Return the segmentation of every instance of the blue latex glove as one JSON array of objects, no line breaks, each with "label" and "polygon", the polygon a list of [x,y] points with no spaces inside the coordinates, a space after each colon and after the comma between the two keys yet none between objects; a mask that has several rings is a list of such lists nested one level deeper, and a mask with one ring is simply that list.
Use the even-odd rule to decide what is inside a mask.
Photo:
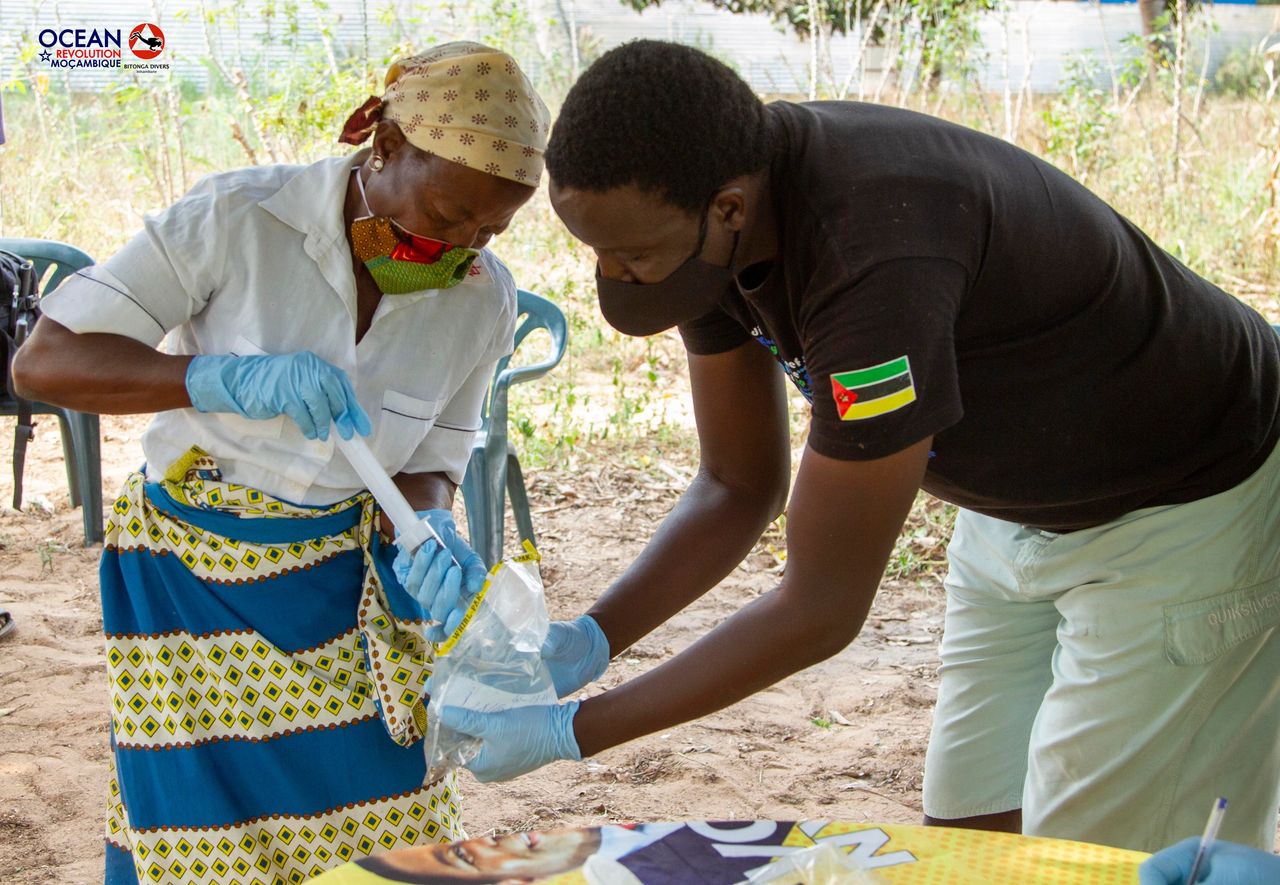
[{"label": "blue latex glove", "polygon": [[372,430],[370,419],[360,405],[346,373],[310,352],[260,356],[200,355],[193,358],[186,371],[185,382],[193,407],[202,412],[230,412],[252,419],[270,419],[285,413],[295,422],[308,439],[328,440],[330,423],[336,423],[341,438],[350,439],[355,432],[367,436]]},{"label": "blue latex glove", "polygon": [[552,677],[558,697],[564,698],[603,675],[611,659],[608,641],[595,619],[587,614],[570,621],[556,621],[551,623],[540,653]]},{"label": "blue latex glove", "polygon": [[[1200,885],[1275,885],[1280,882],[1280,858],[1271,853],[1229,842],[1215,842],[1202,865],[1198,877]],[[1200,841],[1200,837],[1190,837],[1156,853],[1141,864],[1139,871],[1140,885],[1192,885],[1187,881]]]},{"label": "blue latex glove", "polygon": [[427,619],[440,622],[427,627],[426,636],[432,642],[441,642],[454,632],[475,595],[483,586],[488,570],[483,561],[460,536],[450,512],[441,508],[416,513],[421,518],[425,518],[445,544],[443,548],[433,539],[428,539],[411,556],[401,549],[393,562],[393,572],[406,591],[419,602]]},{"label": "blue latex glove", "polygon": [[481,739],[482,745],[478,756],[467,766],[479,781],[488,782],[508,780],[557,760],[581,761],[581,754],[573,728],[573,720],[579,705],[576,700],[564,704],[519,707],[499,712],[481,713],[461,707],[444,707],[439,714],[439,722],[459,733]]}]

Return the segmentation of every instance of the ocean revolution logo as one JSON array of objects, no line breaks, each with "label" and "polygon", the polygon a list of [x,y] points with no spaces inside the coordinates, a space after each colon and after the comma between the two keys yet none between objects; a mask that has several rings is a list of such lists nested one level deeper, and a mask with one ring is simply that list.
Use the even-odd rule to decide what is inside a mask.
[{"label": "ocean revolution logo", "polygon": [[37,39],[42,49],[38,57],[52,68],[121,68],[122,50],[121,33],[119,29],[47,28],[38,32]]},{"label": "ocean revolution logo", "polygon": [[[150,22],[142,22],[129,30],[127,44],[121,29],[70,27],[41,29],[36,36],[41,49],[38,58],[53,68],[124,68],[134,72],[145,73],[170,68],[167,61],[154,61],[166,49],[166,38],[159,26]],[[122,54],[125,44],[130,51],[129,57]]]}]

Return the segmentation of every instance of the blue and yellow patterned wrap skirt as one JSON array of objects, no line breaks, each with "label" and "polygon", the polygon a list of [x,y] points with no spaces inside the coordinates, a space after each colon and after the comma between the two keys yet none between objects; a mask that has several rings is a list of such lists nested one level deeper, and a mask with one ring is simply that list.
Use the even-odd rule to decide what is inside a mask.
[{"label": "blue and yellow patterned wrap skirt", "polygon": [[382,543],[375,527],[376,506],[366,492],[324,509],[287,504],[253,488],[223,482],[213,462],[196,449],[157,483],[133,474],[109,516],[100,573],[110,690],[112,751],[105,876],[107,885],[127,883],[298,883],[351,859],[426,842],[462,838],[454,777],[428,784],[420,740],[425,724],[423,686],[431,667],[431,645],[421,637],[421,613],[389,570],[395,550]]}]

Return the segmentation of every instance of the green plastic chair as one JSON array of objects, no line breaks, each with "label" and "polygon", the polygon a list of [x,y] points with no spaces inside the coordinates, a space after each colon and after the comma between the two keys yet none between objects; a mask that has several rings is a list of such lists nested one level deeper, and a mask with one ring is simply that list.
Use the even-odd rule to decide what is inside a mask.
[{"label": "green plastic chair", "polygon": [[521,538],[534,542],[532,522],[522,471],[515,449],[508,436],[508,391],[512,384],[530,381],[543,376],[560,362],[566,350],[567,326],[564,315],[555,304],[529,291],[518,290],[518,318],[522,317],[515,334],[515,351],[532,331],[545,328],[551,339],[550,355],[545,359],[529,366],[509,367],[510,356],[498,362],[482,419],[482,428],[475,441],[462,485],[472,547],[490,567],[502,558],[506,496],[510,497],[513,515]]},{"label": "green plastic chair", "polygon": [[[54,415],[58,418],[72,506],[83,507],[84,543],[88,547],[103,540],[103,520],[99,417],[95,414],[83,413],[43,403],[35,402],[32,409],[33,415]],[[27,258],[34,265],[43,295],[53,290],[71,273],[94,264],[93,259],[80,249],[61,242],[29,238],[0,238],[0,248]],[[0,415],[17,415],[17,403],[6,390],[0,390]]]}]

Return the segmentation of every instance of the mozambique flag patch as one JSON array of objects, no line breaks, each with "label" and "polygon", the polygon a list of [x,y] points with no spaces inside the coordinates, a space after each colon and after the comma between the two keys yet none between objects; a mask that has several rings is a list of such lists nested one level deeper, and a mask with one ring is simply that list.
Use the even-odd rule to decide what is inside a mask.
[{"label": "mozambique flag patch", "polygon": [[871,418],[897,410],[915,401],[916,395],[908,357],[904,356],[867,368],[845,372],[833,373],[831,377],[832,393],[840,418],[846,422]]}]

